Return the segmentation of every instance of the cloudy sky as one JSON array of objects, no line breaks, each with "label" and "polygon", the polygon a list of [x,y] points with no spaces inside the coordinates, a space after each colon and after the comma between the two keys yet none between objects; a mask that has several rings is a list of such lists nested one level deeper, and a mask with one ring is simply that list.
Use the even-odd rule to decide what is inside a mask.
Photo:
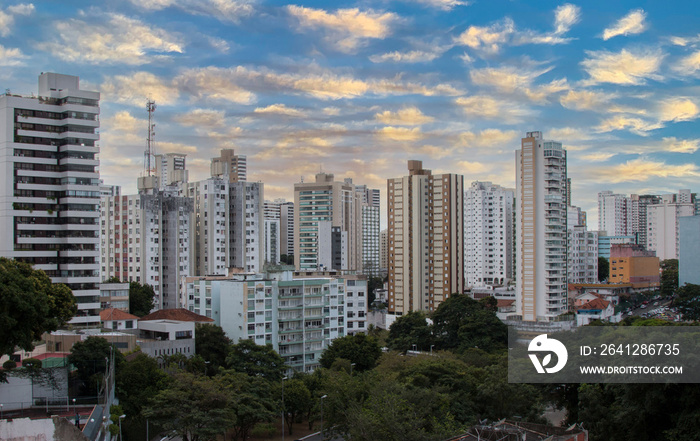
[{"label": "cloudy sky", "polygon": [[102,92],[100,172],[106,183],[122,185],[125,192],[135,192],[136,177],[142,172],[147,126],[146,99],[156,100],[156,152],[186,152],[191,181],[208,177],[210,159],[223,147],[248,156],[249,180],[264,181],[266,198],[292,197],[293,184],[322,170],[385,190],[387,178],[405,175],[406,159],[419,159],[432,171],[464,174],[466,183],[484,179],[506,186],[514,186],[514,154],[525,131],[542,130],[546,138],[561,141],[569,152],[569,174],[573,182],[573,203],[589,211],[590,227],[597,228],[597,191],[608,190],[625,193],[663,193],[685,188],[700,192],[698,163],[700,100],[700,16],[697,1],[643,2],[589,0],[585,2],[474,0],[385,0],[284,2],[268,0],[142,0],[95,2],[65,0],[28,3],[0,2],[0,88],[27,95],[36,92],[39,72],[50,71],[81,76],[81,88]]}]

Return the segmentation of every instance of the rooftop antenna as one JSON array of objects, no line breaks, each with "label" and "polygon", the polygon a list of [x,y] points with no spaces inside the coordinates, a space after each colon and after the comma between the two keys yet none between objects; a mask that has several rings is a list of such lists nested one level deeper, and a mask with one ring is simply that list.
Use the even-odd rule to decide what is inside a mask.
[{"label": "rooftop antenna", "polygon": [[150,177],[153,170],[151,163],[151,157],[154,153],[154,146],[153,146],[155,134],[155,125],[153,122],[153,113],[155,112],[156,106],[155,101],[148,99],[147,103],[148,119],[148,127],[147,148],[144,154],[145,163],[144,163],[146,175]]}]

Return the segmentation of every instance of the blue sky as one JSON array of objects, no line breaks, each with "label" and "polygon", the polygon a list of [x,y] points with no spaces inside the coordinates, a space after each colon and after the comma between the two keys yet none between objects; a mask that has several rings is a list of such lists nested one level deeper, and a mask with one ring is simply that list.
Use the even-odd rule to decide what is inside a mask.
[{"label": "blue sky", "polygon": [[302,176],[309,181],[321,169],[385,191],[386,179],[405,175],[407,159],[420,159],[432,171],[464,174],[467,185],[476,179],[514,187],[514,154],[525,131],[542,130],[545,138],[561,141],[569,152],[569,174],[573,182],[573,203],[589,211],[589,227],[597,228],[597,191],[608,190],[625,193],[672,192],[684,187],[698,192],[700,33],[697,1],[657,2],[592,1],[573,3],[546,1],[377,0],[349,2],[343,1],[134,0],[117,2],[55,1],[28,3],[0,2],[0,87],[21,94],[36,93],[39,72],[50,71],[81,76],[81,88],[102,92],[101,137],[101,174],[106,183],[123,185],[125,192],[135,192],[136,177],[142,172],[147,124],[146,99],[156,100],[156,152],[186,152],[191,181],[208,177],[210,159],[223,147],[248,156],[249,180],[264,181],[266,198],[291,197],[293,186]]}]

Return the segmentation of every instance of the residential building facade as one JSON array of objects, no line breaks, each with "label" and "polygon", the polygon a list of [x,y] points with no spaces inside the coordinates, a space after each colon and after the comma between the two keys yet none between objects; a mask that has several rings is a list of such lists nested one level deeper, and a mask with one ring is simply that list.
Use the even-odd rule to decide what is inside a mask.
[{"label": "residential building facade", "polygon": [[99,220],[100,183],[98,170],[100,93],[80,89],[79,77],[54,73],[43,73],[39,76],[38,96],[25,97],[8,93],[0,96],[0,161],[4,178],[0,179],[1,210],[0,221],[0,255],[29,263],[36,269],[44,270],[54,283],[65,283],[71,288],[77,300],[78,312],[70,323],[76,327],[99,326],[100,295],[99,290]]},{"label": "residential building facade", "polygon": [[665,202],[661,204],[647,206],[647,249],[656,252],[656,256],[661,260],[672,259],[678,259],[681,239],[679,225],[679,218],[686,216],[693,216],[695,211],[695,206],[692,202],[685,203]]},{"label": "residential building facade", "polygon": [[432,174],[430,170],[423,169],[421,161],[410,160],[408,164],[408,176],[387,180],[388,234],[387,239],[388,291],[388,313],[398,316],[416,310],[433,311],[453,293],[462,293],[464,289],[464,195],[463,176],[454,174]]},{"label": "residential building facade", "polygon": [[568,310],[567,303],[567,208],[566,204],[567,184],[567,153],[560,142],[544,140],[541,132],[528,132],[521,142],[521,149],[516,151],[516,311],[523,321],[549,321]]}]

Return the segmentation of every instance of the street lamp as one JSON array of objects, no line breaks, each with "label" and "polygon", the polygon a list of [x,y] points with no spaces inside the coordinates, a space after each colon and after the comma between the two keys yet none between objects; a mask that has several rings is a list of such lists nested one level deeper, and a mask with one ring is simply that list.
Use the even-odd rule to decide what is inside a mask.
[{"label": "street lamp", "polygon": [[353,369],[353,367],[357,364],[355,363],[351,363],[350,368],[350,375],[352,375]]},{"label": "street lamp", "polygon": [[207,376],[208,370],[208,366],[210,363],[210,361],[205,361],[205,376]]},{"label": "street lamp", "polygon": [[74,397],[72,400],[74,407],[74,411],[77,415],[76,400]]},{"label": "street lamp", "polygon": [[288,377],[284,376],[282,380],[282,441],[284,441],[285,435],[285,412],[286,414],[284,403],[284,381],[288,379]]},{"label": "street lamp", "polygon": [[323,427],[324,419],[323,415],[324,415],[323,411],[323,407],[324,399],[328,396],[326,395],[322,395],[324,396],[320,397],[321,401],[321,432],[323,432]]},{"label": "street lamp", "polygon": [[119,416],[119,425],[120,437],[120,441],[123,441],[122,432],[122,419],[123,419],[127,416],[124,414]]},{"label": "street lamp", "polygon": [[412,344],[413,351],[416,352],[417,350],[417,346],[416,344]]},{"label": "street lamp", "polygon": [[434,345],[430,345],[430,354],[432,357],[433,353],[433,349]]}]

